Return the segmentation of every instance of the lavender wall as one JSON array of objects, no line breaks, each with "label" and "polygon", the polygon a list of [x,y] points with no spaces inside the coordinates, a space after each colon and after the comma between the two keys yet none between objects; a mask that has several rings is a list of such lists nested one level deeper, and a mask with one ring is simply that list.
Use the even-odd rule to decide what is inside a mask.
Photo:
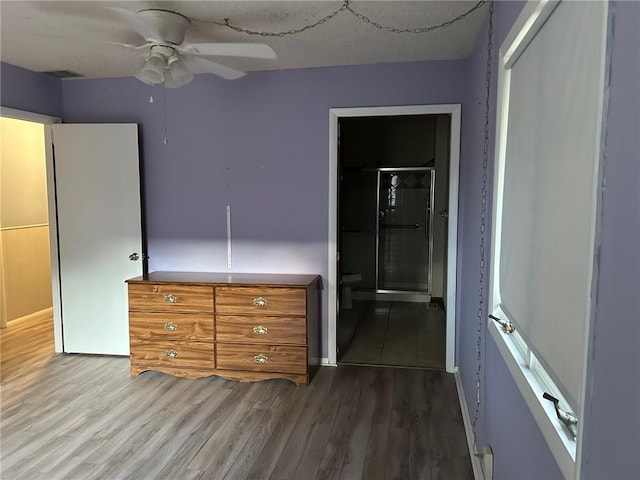
[{"label": "lavender wall", "polygon": [[[475,403],[477,356],[476,352],[478,299],[480,268],[480,220],[481,188],[486,89],[485,74],[487,55],[487,38],[485,32],[479,40],[474,54],[469,60],[469,78],[468,95],[463,112],[463,124],[461,148],[459,242],[458,251],[458,277],[459,281],[458,300],[458,365],[469,411],[473,415]],[[478,446],[490,445],[494,453],[495,479],[551,479],[563,477],[522,396],[484,324],[481,330],[482,340],[481,399],[482,405],[478,419]],[[493,46],[493,70],[490,106],[490,151],[488,169],[488,213],[490,218],[492,193],[494,128],[497,85],[497,67],[498,49],[524,5],[524,2],[495,2]],[[487,247],[490,241],[491,219],[487,220]],[[488,268],[484,283],[485,299],[488,289]]]},{"label": "lavender wall", "polygon": [[58,79],[2,62],[0,66],[0,105],[6,107],[58,117],[62,116],[62,82]]},{"label": "lavender wall", "polygon": [[[151,269],[226,271],[225,206],[231,203],[234,214],[234,271],[319,272],[326,278],[327,254],[328,109],[334,107],[445,103],[463,103],[459,238],[458,361],[469,408],[473,413],[479,246],[479,212],[484,90],[485,43],[481,38],[473,58],[467,61],[365,66],[259,73],[231,83],[199,75],[191,85],[172,91],[154,90],[155,103],[146,102],[152,89],[132,79],[62,81],[63,105],[59,81],[2,63],[1,102],[4,106],[63,116],[66,122],[137,122],[141,127]],[[586,478],[639,478],[640,330],[640,257],[639,139],[640,119],[638,36],[640,9],[638,2],[616,2],[615,11],[608,145],[605,173],[607,184],[602,203],[602,245],[590,374],[592,389],[588,400],[584,470]],[[490,444],[494,448],[496,478],[558,478],[562,477],[492,339],[483,331],[483,405],[479,423],[480,444]],[[493,55],[522,7],[522,2],[496,2],[496,30]],[[168,144],[163,143],[166,113]],[[491,106],[495,109],[495,81]]]},{"label": "lavender wall", "polygon": [[[640,479],[640,417],[637,409],[640,404],[640,307],[638,293],[640,289],[640,186],[640,149],[638,142],[640,128],[639,57],[640,4],[636,2],[616,2],[614,22],[607,159],[605,163],[606,188],[602,206],[602,240],[596,314],[591,350],[590,373],[591,390],[588,394],[583,457],[583,477],[593,479]],[[472,413],[475,405],[476,339],[476,316],[479,267],[479,218],[482,132],[484,91],[483,86],[487,44],[480,42],[470,62],[470,83],[463,123],[461,178],[460,258],[459,277],[458,362],[469,409]],[[495,454],[495,479],[554,479],[562,476],[492,339],[483,328],[483,405],[479,419],[479,445],[490,444]],[[494,55],[524,4],[520,2],[496,2]],[[495,82],[490,105],[495,109]],[[491,160],[489,180],[494,173]]]},{"label": "lavender wall", "polygon": [[606,157],[604,171],[606,185],[602,201],[602,230],[596,312],[591,355],[592,395],[587,404],[587,442],[584,453],[584,466],[585,478],[640,479],[640,174],[640,3],[621,1],[614,4],[613,43]]},{"label": "lavender wall", "polygon": [[[63,82],[65,122],[136,122],[141,124],[150,270],[227,271],[226,242],[226,204],[232,207],[233,255],[233,272],[273,272],[318,273],[327,278],[329,120],[329,109],[335,107],[462,103],[466,84],[466,61],[451,61],[325,68],[256,73],[232,82],[200,75],[187,87],[165,91],[159,88],[153,90],[154,104],[147,103],[151,88],[133,79],[73,80]],[[326,333],[327,290],[323,294],[323,328]],[[168,143],[163,144],[165,112]],[[325,334],[323,356],[327,355]]]}]

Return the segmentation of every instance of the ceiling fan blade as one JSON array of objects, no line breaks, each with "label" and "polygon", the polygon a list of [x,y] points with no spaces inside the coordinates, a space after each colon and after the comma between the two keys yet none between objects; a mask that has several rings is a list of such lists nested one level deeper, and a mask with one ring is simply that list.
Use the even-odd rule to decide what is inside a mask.
[{"label": "ceiling fan blade", "polygon": [[220,64],[194,55],[184,55],[183,60],[190,70],[202,70],[207,73],[211,73],[225,79],[233,80],[243,76],[247,73]]},{"label": "ceiling fan blade", "polygon": [[135,12],[123,8],[115,7],[110,7],[110,9],[117,13],[135,29],[143,38],[149,42],[158,42],[162,41],[160,33],[156,30],[155,26],[151,24],[141,15]]},{"label": "ceiling fan blade", "polygon": [[234,56],[251,58],[272,59],[277,59],[277,54],[268,44],[252,43],[194,43],[187,44],[182,47],[186,52],[202,55],[223,56]]},{"label": "ceiling fan blade", "polygon": [[107,43],[105,44],[120,46],[136,50],[140,50],[147,49],[154,45],[152,42],[147,42],[141,45],[137,45],[133,44],[119,42],[105,41],[100,42],[103,43]]}]

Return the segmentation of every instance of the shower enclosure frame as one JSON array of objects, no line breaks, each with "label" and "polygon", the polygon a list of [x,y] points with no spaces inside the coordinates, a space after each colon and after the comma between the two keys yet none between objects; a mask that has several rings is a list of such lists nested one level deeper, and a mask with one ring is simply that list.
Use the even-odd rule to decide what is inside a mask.
[{"label": "shower enclosure frame", "polygon": [[[381,219],[379,214],[376,215],[375,244],[375,294],[406,294],[431,295],[432,289],[433,240],[433,207],[435,199],[435,184],[436,172],[434,167],[379,167],[372,170],[377,172],[376,187],[376,212],[381,212],[380,199],[381,173],[404,172],[430,172],[430,178],[428,207],[425,207],[425,223],[424,227],[428,235],[427,255],[428,261],[427,286],[427,290],[381,289],[379,280],[380,272],[380,221]],[[420,224],[403,226],[398,228],[415,228],[420,229]]]}]

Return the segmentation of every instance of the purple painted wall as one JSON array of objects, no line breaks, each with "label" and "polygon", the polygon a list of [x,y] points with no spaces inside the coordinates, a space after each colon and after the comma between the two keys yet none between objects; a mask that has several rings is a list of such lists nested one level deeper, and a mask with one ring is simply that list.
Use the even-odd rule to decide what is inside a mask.
[{"label": "purple painted wall", "polygon": [[0,105],[6,107],[58,117],[62,116],[62,82],[58,79],[9,64],[0,62]]},{"label": "purple painted wall", "polygon": [[606,184],[602,202],[602,229],[596,314],[591,355],[592,395],[587,405],[587,441],[584,453],[584,466],[585,478],[640,479],[640,171],[640,3],[621,1],[614,4],[613,45],[607,143],[607,157],[603,168]]},{"label": "purple painted wall", "polygon": [[[186,270],[226,270],[225,205],[233,205],[234,271],[291,272],[327,274],[328,109],[334,107],[451,103],[463,103],[459,234],[458,362],[469,409],[473,413],[476,360],[476,319],[479,252],[479,209],[484,111],[484,70],[486,45],[482,36],[473,57],[467,61],[363,66],[256,73],[232,83],[199,75],[190,86],[165,92],[154,89],[155,103],[147,103],[152,89],[132,79],[60,81],[2,63],[1,105],[63,117],[66,122],[137,122],[141,127],[151,269]],[[639,45],[640,3],[616,2],[615,9],[608,144],[605,171],[607,185],[602,202],[602,244],[590,374],[592,390],[588,401],[584,468],[585,478],[640,478],[640,420],[637,409],[640,404],[640,251],[640,150]],[[492,339],[483,331],[483,408],[480,416],[479,443],[494,447],[496,479],[562,477]],[[522,2],[496,2],[495,59],[498,47],[521,9]],[[495,80],[491,105],[495,110]],[[491,154],[489,176],[491,181],[493,158]],[[168,143],[164,144],[165,117]],[[326,290],[322,298],[326,313]]]},{"label": "purple painted wall", "polygon": [[[329,120],[329,109],[335,107],[462,103],[466,85],[466,61],[451,61],[325,68],[256,73],[232,82],[201,75],[185,87],[165,92],[160,88],[154,89],[154,103],[148,103],[151,88],[133,79],[73,80],[63,82],[65,122],[136,122],[141,125],[147,213],[147,230],[151,270],[227,271],[226,240],[226,205],[232,205],[233,271],[315,273],[327,277]],[[323,294],[323,332],[327,331],[327,290]],[[168,143],[163,144],[165,112]],[[323,356],[327,355],[325,334]]]},{"label": "purple painted wall", "polygon": [[[457,342],[458,365],[469,411],[472,416],[475,409],[477,355],[476,351],[477,333],[477,318],[480,266],[480,211],[486,88],[485,73],[487,54],[486,29],[479,39],[474,55],[469,59],[469,83],[463,118],[461,149],[459,235],[458,256],[458,316]],[[482,338],[481,400],[482,405],[478,419],[478,446],[490,445],[494,453],[495,479],[548,479],[563,478],[560,471],[494,342],[488,334],[483,321]],[[488,169],[488,220],[486,224],[486,256],[488,260],[491,228],[491,210],[495,128],[498,48],[525,4],[521,2],[495,2],[493,46],[493,69],[490,108],[490,151]],[[489,285],[487,268],[484,284],[485,300]]]},{"label": "purple painted wall", "polygon": [[[602,241],[600,253],[600,271],[590,365],[591,396],[588,392],[583,458],[583,477],[591,479],[636,479],[640,478],[640,346],[640,155],[639,137],[640,125],[640,88],[639,59],[640,4],[636,2],[615,2],[607,157],[605,168],[606,186],[602,206]],[[476,317],[479,269],[479,220],[482,130],[484,118],[484,77],[486,57],[486,42],[481,40],[474,55],[470,60],[470,87],[463,118],[461,173],[459,271],[458,362],[469,409],[472,413],[475,406],[476,338]],[[563,477],[492,339],[482,329],[484,352],[481,376],[484,386],[482,393],[483,405],[479,418],[479,444],[493,446],[496,479],[554,479]],[[496,2],[494,55],[523,6],[522,2]],[[494,175],[490,156],[489,181]],[[491,106],[495,110],[495,81]]]}]

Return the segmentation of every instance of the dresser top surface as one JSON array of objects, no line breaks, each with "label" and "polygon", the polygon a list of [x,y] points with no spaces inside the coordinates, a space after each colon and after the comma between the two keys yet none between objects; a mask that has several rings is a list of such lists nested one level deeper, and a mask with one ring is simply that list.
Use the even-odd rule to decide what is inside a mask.
[{"label": "dresser top surface", "polygon": [[126,280],[127,283],[179,283],[194,284],[239,285],[258,285],[281,286],[300,286],[307,287],[320,280],[320,275],[298,274],[268,274],[234,273],[192,272],[177,272],[155,271],[147,274]]}]

